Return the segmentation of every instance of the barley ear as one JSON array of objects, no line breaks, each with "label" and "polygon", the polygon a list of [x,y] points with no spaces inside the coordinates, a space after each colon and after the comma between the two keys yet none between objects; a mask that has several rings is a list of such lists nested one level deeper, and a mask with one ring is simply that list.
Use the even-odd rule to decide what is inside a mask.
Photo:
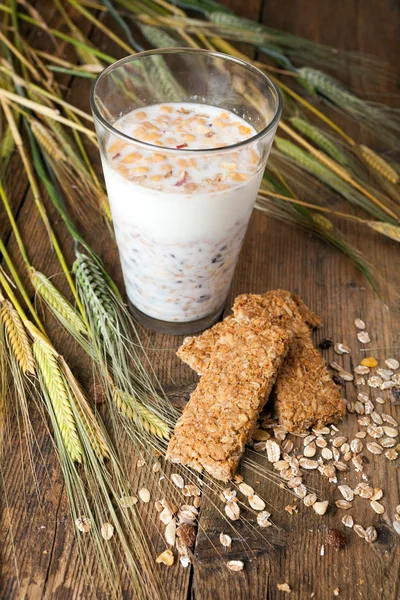
[{"label": "barley ear", "polygon": [[38,339],[33,343],[33,352],[38,370],[44,387],[48,397],[51,402],[61,435],[67,451],[71,459],[76,462],[82,463],[83,451],[78,434],[75,420],[70,402],[69,393],[57,360],[57,355],[55,351],[51,349],[50,345],[45,343]]},{"label": "barley ear", "polygon": [[4,326],[10,346],[21,369],[24,374],[35,374],[35,365],[30,343],[22,322],[17,312],[8,300],[3,300],[1,307],[1,320]]},{"label": "barley ear", "polygon": [[148,432],[157,437],[168,440],[170,436],[170,431],[168,426],[165,422],[132,396],[122,390],[114,389],[113,399],[120,412],[126,417],[135,421],[138,425],[143,427]]},{"label": "barley ear", "polygon": [[377,221],[368,221],[367,223],[370,228],[400,243],[400,227],[388,223]]}]

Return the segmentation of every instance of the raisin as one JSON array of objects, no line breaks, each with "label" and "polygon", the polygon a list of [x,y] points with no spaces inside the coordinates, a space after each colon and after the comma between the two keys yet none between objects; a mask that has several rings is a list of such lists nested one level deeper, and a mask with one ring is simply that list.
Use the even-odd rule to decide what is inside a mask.
[{"label": "raisin", "polygon": [[326,543],[331,546],[337,551],[343,549],[346,545],[347,541],[345,535],[337,529],[329,529],[326,536]]},{"label": "raisin", "polygon": [[333,342],[331,339],[327,338],[323,340],[318,345],[320,349],[324,350],[328,349],[332,346]]}]

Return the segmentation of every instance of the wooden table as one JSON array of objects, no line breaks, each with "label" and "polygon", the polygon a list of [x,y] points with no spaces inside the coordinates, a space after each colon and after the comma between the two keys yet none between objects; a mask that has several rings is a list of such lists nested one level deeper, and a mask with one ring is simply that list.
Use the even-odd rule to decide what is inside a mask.
[{"label": "wooden table", "polygon": [[[378,541],[372,546],[346,529],[347,547],[339,553],[326,546],[325,537],[328,527],[344,529],[340,522],[344,512],[336,508],[333,501],[340,496],[335,487],[319,476],[309,476],[307,481],[332,501],[330,509],[322,519],[299,503],[299,512],[290,516],[283,508],[294,500],[277,487],[264,481],[259,486],[252,474],[242,471],[247,481],[254,484],[273,506],[273,519],[281,531],[270,534],[271,545],[255,543],[255,550],[242,573],[230,573],[217,553],[208,545],[205,533],[218,537],[223,525],[217,512],[206,501],[202,505],[195,566],[185,570],[178,565],[160,569],[170,600],[182,600],[191,597],[201,600],[251,600],[285,598],[285,593],[277,590],[277,584],[287,582],[292,590],[291,598],[326,600],[334,597],[336,587],[344,600],[394,600],[400,597],[400,539],[391,526],[396,505],[400,504],[398,464],[369,454],[365,470],[374,484],[383,486],[385,513],[381,516],[374,514],[366,501],[356,501],[351,514],[363,525],[374,525],[379,533]],[[354,349],[351,359],[355,365],[361,356],[353,320],[361,316],[366,322],[376,356],[382,360],[392,354],[399,356],[399,303],[394,301],[386,309],[351,262],[326,245],[307,234],[256,212],[252,218],[233,284],[229,302],[240,292],[263,292],[268,289],[282,288],[297,292],[324,320],[324,327],[316,336],[317,341],[325,337],[346,342]],[[11,448],[7,450],[4,462],[5,483],[8,489],[8,512],[3,504],[1,527],[1,573],[0,594],[3,599],[90,599],[95,596],[86,590],[79,564],[63,481],[50,438],[41,426],[37,431],[39,447],[47,466],[47,473],[40,467],[38,473],[39,501],[27,466],[21,462],[17,426],[13,423]],[[233,0],[228,3],[237,13],[299,35],[345,49],[360,50],[382,57],[394,65],[399,64],[399,47],[396,42],[400,19],[400,5],[393,0],[375,0],[331,2],[318,0]],[[14,155],[7,174],[7,188],[12,199],[14,213],[35,266],[49,275],[59,272],[57,261],[49,246],[45,230],[34,209],[33,200],[19,158]],[[342,230],[377,266],[384,279],[399,284],[398,251],[395,243],[347,222],[341,222]],[[156,366],[164,382],[172,375],[175,383],[170,396],[183,402],[196,378],[174,355],[180,339],[154,334],[153,338],[163,360]],[[47,313],[46,323],[51,335],[83,382],[88,382],[90,367],[71,340],[61,334]],[[87,232],[87,237],[104,260],[111,274],[121,283],[120,267],[116,250],[107,235]],[[64,78],[66,96],[70,102],[88,110],[89,82]],[[91,39],[105,51],[118,56],[118,49],[77,14],[72,13]],[[73,248],[62,224],[48,203],[49,212],[65,253],[72,262]],[[390,81],[367,91],[372,98],[394,103],[395,84]],[[51,1],[36,2],[48,24],[57,29],[61,20]],[[5,216],[0,209],[0,234],[14,257],[19,256]],[[18,587],[10,537],[7,532],[9,514],[12,520],[15,549],[20,581]],[[29,35],[46,50],[51,48],[45,36],[32,30]],[[355,421],[353,417],[341,427],[352,438]],[[387,403],[383,409],[400,419],[400,409]],[[345,392],[348,399],[354,399],[357,390],[348,383]],[[345,123],[349,131],[359,136],[357,126]],[[163,549],[161,537],[154,537],[157,549]],[[99,157],[93,152],[92,158],[100,173]],[[66,45],[64,56],[74,57],[71,49]],[[326,355],[331,360],[334,355],[331,349]],[[37,449],[34,458],[41,464]],[[125,598],[134,598],[127,590]]]}]

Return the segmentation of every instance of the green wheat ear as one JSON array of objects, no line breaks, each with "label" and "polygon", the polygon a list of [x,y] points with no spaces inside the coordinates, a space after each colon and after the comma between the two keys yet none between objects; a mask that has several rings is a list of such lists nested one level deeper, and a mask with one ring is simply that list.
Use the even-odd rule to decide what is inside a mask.
[{"label": "green wheat ear", "polygon": [[55,354],[47,344],[40,340],[36,340],[33,345],[33,352],[38,370],[43,382],[45,389],[52,404],[61,435],[68,453],[73,461],[82,463],[83,451],[77,430],[72,408],[70,403],[69,394],[60,368]]},{"label": "green wheat ear", "polygon": [[345,167],[350,163],[347,157],[328,137],[319,128],[304,120],[298,117],[292,117],[290,120],[294,127],[317,145],[322,150],[332,158],[339,164]]},{"label": "green wheat ear", "polygon": [[132,396],[116,388],[113,395],[113,399],[120,412],[130,419],[134,420],[138,425],[143,427],[148,432],[160,438],[168,440],[170,436],[170,431],[168,426],[165,422]]},{"label": "green wheat ear", "polygon": [[86,255],[79,253],[73,265],[73,272],[75,273],[78,290],[84,300],[85,304],[90,307],[91,312],[94,316],[96,331],[105,338],[108,338],[115,328],[117,323],[117,319],[115,307],[113,299],[101,269],[94,259]]},{"label": "green wheat ear", "polygon": [[86,333],[86,328],[82,319],[79,314],[67,300],[43,273],[33,270],[31,276],[32,282],[37,292],[55,313],[70,324],[72,328],[81,333]]}]

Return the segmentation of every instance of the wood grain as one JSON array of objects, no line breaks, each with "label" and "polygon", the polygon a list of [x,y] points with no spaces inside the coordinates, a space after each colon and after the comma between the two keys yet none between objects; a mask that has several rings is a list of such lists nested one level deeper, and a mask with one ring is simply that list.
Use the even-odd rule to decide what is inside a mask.
[{"label": "wood grain", "polygon": [[[307,485],[316,487],[332,504],[323,519],[299,504],[299,513],[289,516],[284,507],[294,500],[275,485],[242,468],[245,479],[268,501],[276,527],[265,530],[265,541],[253,535],[254,514],[246,513],[249,523],[239,526],[230,553],[225,553],[218,542],[220,531],[229,531],[219,512],[224,504],[203,499],[193,572],[175,566],[171,569],[157,567],[169,598],[179,600],[190,597],[200,600],[251,600],[284,598],[286,594],[278,591],[277,584],[287,582],[293,590],[289,598],[329,600],[337,587],[345,600],[396,600],[399,596],[399,539],[391,526],[396,505],[400,503],[398,467],[381,458],[370,455],[365,470],[374,485],[383,485],[385,512],[383,516],[374,515],[366,502],[355,502],[351,512],[357,522],[378,527],[379,541],[370,547],[352,532],[346,530],[347,546],[340,554],[327,547],[321,557],[327,530],[338,525],[343,514],[332,502],[339,497],[334,487],[317,475],[307,475]],[[387,309],[374,294],[352,263],[324,244],[305,233],[256,213],[252,217],[227,307],[240,292],[261,292],[278,287],[297,292],[324,320],[324,327],[316,336],[316,343],[326,336],[347,343],[355,350],[351,358],[345,357],[345,364],[355,363],[362,357],[353,322],[357,316],[366,320],[375,354],[380,360],[391,354],[399,356],[399,302],[394,298]],[[40,500],[34,491],[33,481],[21,459],[17,424],[13,423],[10,447],[6,448],[4,475],[7,491],[8,510],[2,497],[0,597],[8,600],[41,598],[62,600],[104,598],[101,589],[89,590],[85,585],[79,565],[62,477],[50,439],[38,415],[34,415],[38,446],[34,454],[40,491]],[[400,6],[391,0],[347,1],[341,4],[308,0],[226,1],[237,13],[308,38],[350,50],[359,49],[381,57],[396,65],[400,56],[396,38],[400,19]],[[16,217],[33,263],[47,274],[59,272],[59,267],[47,239],[45,230],[36,213],[19,158],[14,155],[7,176],[7,187]],[[151,340],[159,350],[160,356],[156,369],[173,402],[182,406],[196,379],[195,375],[174,356],[180,339],[151,333]],[[342,230],[379,268],[382,276],[399,286],[396,244],[368,231],[368,235],[351,223],[341,223]],[[82,382],[87,385],[90,380],[90,366],[78,349],[46,313],[46,325],[54,342],[63,352]],[[88,240],[100,254],[113,277],[122,285],[117,251],[105,233],[87,232]],[[89,82],[64,79],[68,101],[87,110]],[[103,50],[120,57],[121,51],[103,35],[89,27],[75,13],[74,18]],[[69,261],[73,261],[73,248],[62,224],[49,205],[51,219]],[[393,103],[394,79],[379,82],[367,93]],[[0,234],[14,257],[19,256],[4,214],[0,208]],[[49,0],[37,4],[49,24],[56,27],[60,23]],[[230,573],[224,563],[231,558],[242,558],[247,565],[242,573]],[[151,526],[152,514],[142,515],[157,550],[163,550],[163,542]],[[8,525],[9,515],[12,519],[20,581],[18,586]],[[350,438],[354,433],[354,417],[350,416],[342,426]],[[100,164],[96,149],[89,148],[90,158],[100,174]],[[356,390],[352,384],[346,384],[345,395],[350,400],[355,398]],[[400,409],[386,404],[383,409],[399,419]],[[347,128],[358,136],[358,127],[341,117]],[[63,277],[54,280],[68,296]],[[251,550],[242,548],[241,537],[250,542]],[[147,480],[144,467],[136,483]],[[354,486],[360,478],[352,473],[350,481]],[[39,449],[45,460],[47,471],[42,467]],[[73,51],[65,46],[65,56],[73,56]],[[357,77],[353,82],[363,86],[363,77]],[[325,358],[332,360],[335,356],[330,349]],[[22,262],[17,260],[19,272],[24,273]],[[118,30],[103,14],[99,16]],[[134,598],[128,588],[124,597]],[[44,37],[43,48],[50,49]],[[151,494],[159,493],[155,485]]]}]

